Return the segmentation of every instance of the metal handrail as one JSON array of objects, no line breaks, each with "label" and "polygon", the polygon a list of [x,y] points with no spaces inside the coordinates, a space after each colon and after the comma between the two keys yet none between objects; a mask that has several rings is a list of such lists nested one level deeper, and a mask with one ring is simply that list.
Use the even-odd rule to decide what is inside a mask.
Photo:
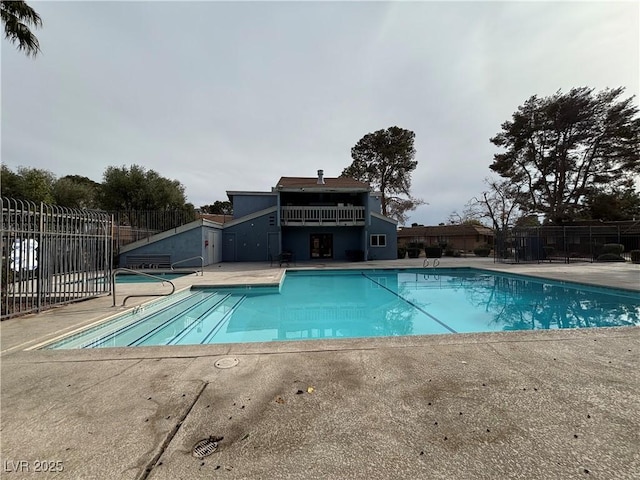
[{"label": "metal handrail", "polygon": [[[171,270],[174,270],[175,265],[199,258],[201,261],[201,268],[200,272],[202,277],[204,275],[203,271],[204,267],[204,260],[203,256],[196,256],[178,261],[171,264]],[[198,271],[196,269],[196,275]]]},{"label": "metal handrail", "polygon": [[[438,259],[436,257],[433,262],[433,268],[435,268],[440,265],[438,264],[440,263]],[[423,262],[423,268],[425,268],[429,266],[429,259],[425,259]]]},{"label": "metal handrail", "polygon": [[175,292],[175,286],[172,282],[161,277],[130,269],[122,267],[114,270],[112,274],[113,292],[113,302],[112,306],[116,306],[116,278],[117,274],[123,272],[127,272],[156,279],[162,282],[168,282],[172,287],[172,291],[168,293],[162,294],[139,294],[126,296],[123,300],[122,305],[123,307],[129,298],[138,297],[165,296],[169,296]]}]

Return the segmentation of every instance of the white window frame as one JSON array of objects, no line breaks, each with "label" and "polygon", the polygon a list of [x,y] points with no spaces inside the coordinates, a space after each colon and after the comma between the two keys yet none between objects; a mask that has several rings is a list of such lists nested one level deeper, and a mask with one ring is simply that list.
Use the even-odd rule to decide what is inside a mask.
[{"label": "white window frame", "polygon": [[[370,245],[371,247],[380,248],[384,248],[387,246],[386,239],[386,234],[371,234],[370,237]],[[383,243],[381,245],[380,241],[381,239]],[[375,238],[375,242],[374,244],[374,240]]]}]

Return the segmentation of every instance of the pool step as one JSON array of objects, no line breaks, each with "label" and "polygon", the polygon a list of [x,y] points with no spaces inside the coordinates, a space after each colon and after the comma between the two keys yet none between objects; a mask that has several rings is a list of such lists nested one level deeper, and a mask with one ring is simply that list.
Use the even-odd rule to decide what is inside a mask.
[{"label": "pool step", "polygon": [[246,297],[245,295],[238,296],[234,295],[227,298],[208,313],[205,318],[194,324],[179,337],[173,340],[168,344],[202,344],[209,343],[209,340],[216,334]]},{"label": "pool step", "polygon": [[91,348],[103,346],[121,346],[114,344],[114,339],[118,332],[123,329],[141,322],[150,314],[161,311],[174,305],[181,305],[185,302],[189,301],[190,296],[185,295],[178,293],[170,304],[167,304],[166,300],[151,304],[144,310],[140,309],[139,307],[109,322],[89,329],[70,338],[64,342],[63,348]]},{"label": "pool step", "polygon": [[180,310],[176,312],[167,312],[166,320],[152,329],[145,331],[129,344],[129,346],[150,345],[168,344],[185,330],[191,327],[209,315],[209,313],[219,307],[231,295],[220,293],[215,293],[204,298],[192,307],[186,310]]},{"label": "pool step", "polygon": [[[214,298],[219,293],[208,293],[204,294],[200,292],[196,294],[191,294],[167,304],[152,305],[146,309],[135,310],[129,315],[125,316],[119,321],[105,325],[96,329],[95,334],[88,343],[85,339],[82,345],[77,345],[75,348],[91,348],[109,346],[128,346],[150,329],[155,330],[183,311],[190,311]],[[72,345],[66,348],[74,348]]]}]

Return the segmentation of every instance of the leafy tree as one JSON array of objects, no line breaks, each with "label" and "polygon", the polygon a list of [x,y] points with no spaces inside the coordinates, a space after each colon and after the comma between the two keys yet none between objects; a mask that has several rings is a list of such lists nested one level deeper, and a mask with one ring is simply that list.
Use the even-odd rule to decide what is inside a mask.
[{"label": "leafy tree", "polygon": [[229,215],[233,215],[233,207],[231,201],[221,201],[217,200],[211,205],[205,205],[200,207],[203,213],[216,214]]},{"label": "leafy tree", "polygon": [[73,208],[86,208],[93,209],[99,207],[99,198],[100,184],[84,176],[72,175],[68,175],[57,180],[53,187],[53,194],[54,200],[57,205]]},{"label": "leafy tree", "polygon": [[481,221],[480,221],[476,219],[467,219],[462,222],[461,225],[465,225],[482,227],[484,226]]},{"label": "leafy tree", "polygon": [[178,180],[171,180],[161,176],[153,170],[146,170],[143,166],[133,165],[129,169],[125,166],[119,167],[110,166],[104,171],[100,200],[101,207],[107,210],[121,211],[136,210],[165,210],[182,209],[187,205],[184,192],[184,187]]},{"label": "leafy tree", "polygon": [[120,167],[108,166],[103,175],[103,179],[100,200],[101,207],[106,210],[116,211],[125,210],[134,210],[139,208],[146,209],[141,199],[139,199],[139,191],[144,189],[144,168],[134,165],[130,169],[124,166]]},{"label": "leafy tree", "polygon": [[516,220],[514,226],[517,227],[535,227],[542,226],[537,215],[523,215]]},{"label": "leafy tree", "polygon": [[53,203],[53,186],[56,181],[56,177],[52,172],[42,169],[23,167],[18,167],[16,173],[12,172],[9,168],[3,165],[2,168],[2,195],[14,198],[38,203],[40,202]]},{"label": "leafy tree", "polygon": [[39,41],[29,28],[38,28],[42,26],[42,21],[40,16],[25,1],[19,0],[2,0],[0,3],[0,15],[4,26],[5,38],[14,43],[19,51],[24,51],[25,55],[35,57],[40,51]]},{"label": "leafy tree", "polygon": [[405,223],[407,218],[406,212],[413,210],[419,205],[425,203],[421,200],[411,197],[410,193],[411,181],[411,174],[417,166],[418,161],[414,160],[416,151],[414,147],[415,136],[414,132],[394,126],[384,130],[380,130],[366,135],[350,150],[353,161],[351,165],[343,170],[342,176],[350,177],[368,183],[374,188],[381,192],[381,198],[382,214],[396,219],[401,223]]},{"label": "leafy tree", "polygon": [[525,211],[544,215],[546,222],[557,223],[574,218],[591,192],[596,191],[612,192],[640,173],[640,120],[637,115],[638,107],[634,105],[633,98],[620,99],[624,88],[607,89],[595,94],[591,88],[584,87],[573,89],[565,94],[560,91],[547,98],[530,97],[513,115],[511,120],[502,124],[502,131],[489,141],[507,151],[495,154],[491,169],[516,184],[521,184],[525,195],[519,202]]},{"label": "leafy tree", "polygon": [[103,181],[100,191],[100,204],[103,209],[117,213],[117,222],[122,225],[127,225],[147,232],[152,231],[163,231],[187,223],[195,218],[195,210],[192,204],[185,201],[184,188],[180,182],[163,177],[153,170],[146,170],[143,166],[133,165],[129,167],[108,167],[103,174]]},{"label": "leafy tree", "polygon": [[4,164],[2,164],[0,171],[0,179],[1,195],[4,196],[14,198],[20,198],[22,194],[21,177]]},{"label": "leafy tree", "polygon": [[609,193],[597,193],[590,195],[587,199],[585,208],[583,212],[585,217],[593,220],[614,221],[619,221],[636,219],[640,219],[640,195],[630,184],[629,187],[621,190]]}]

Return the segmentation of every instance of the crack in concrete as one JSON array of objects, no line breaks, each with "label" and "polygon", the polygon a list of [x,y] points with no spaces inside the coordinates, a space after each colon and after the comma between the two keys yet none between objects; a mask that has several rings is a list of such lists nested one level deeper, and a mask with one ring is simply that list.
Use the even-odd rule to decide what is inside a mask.
[{"label": "crack in concrete", "polygon": [[160,444],[158,452],[154,456],[147,464],[144,470],[136,478],[136,480],[146,480],[149,476],[153,469],[157,464],[160,458],[164,453],[173,439],[175,437],[187,416],[188,416],[210,382],[206,382],[205,381],[200,390],[196,395],[190,406],[186,410],[177,423],[167,435],[163,442]]}]

